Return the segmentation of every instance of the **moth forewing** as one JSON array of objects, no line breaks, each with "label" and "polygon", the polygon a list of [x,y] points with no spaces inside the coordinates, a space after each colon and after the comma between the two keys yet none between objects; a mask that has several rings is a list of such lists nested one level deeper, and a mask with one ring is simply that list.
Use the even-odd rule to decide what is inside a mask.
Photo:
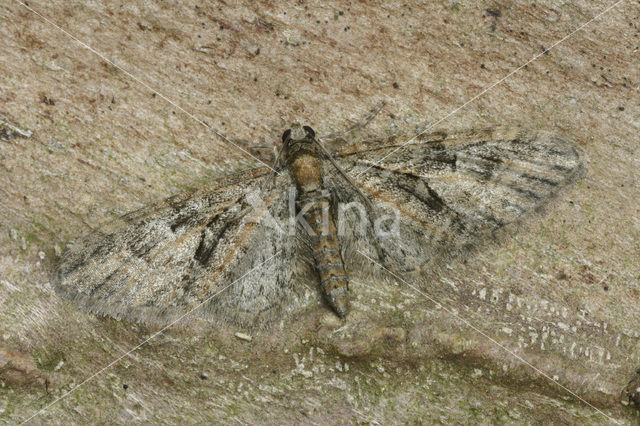
[{"label": "moth forewing", "polygon": [[396,243],[401,238],[400,225],[400,210],[393,204],[385,202],[381,202],[377,204],[377,214],[373,224],[374,233],[377,238],[389,240],[391,241],[396,240]]},{"label": "moth forewing", "polygon": [[[347,146],[336,155],[336,161],[376,203],[383,202],[394,207],[400,218],[400,237],[395,245],[385,241],[384,258],[376,259],[390,268],[411,269],[410,261],[418,255],[428,269],[435,270],[439,264],[468,253],[496,231],[540,208],[560,189],[580,175],[584,159],[581,151],[574,143],[558,138],[547,132],[531,132],[518,128],[494,128],[454,132],[438,132],[423,135],[410,142],[394,137],[360,143],[357,150]],[[339,193],[348,193],[348,187],[341,186]],[[345,242],[354,241],[352,237],[345,238]]]},{"label": "moth forewing", "polygon": [[338,202],[337,216],[338,220],[338,236],[344,236],[347,231],[346,227],[350,227],[350,231],[364,238],[366,237],[366,230],[369,225],[370,227],[369,215],[363,203],[358,201],[345,202],[347,203]]}]

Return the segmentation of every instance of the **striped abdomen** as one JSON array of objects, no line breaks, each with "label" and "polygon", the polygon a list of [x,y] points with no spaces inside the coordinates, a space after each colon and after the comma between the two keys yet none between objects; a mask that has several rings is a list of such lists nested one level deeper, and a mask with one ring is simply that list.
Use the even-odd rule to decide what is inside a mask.
[{"label": "striped abdomen", "polygon": [[340,317],[344,317],[348,310],[348,278],[346,274],[337,236],[336,226],[330,213],[328,196],[320,191],[300,194],[298,201],[299,209],[306,209],[303,218],[309,226],[307,230],[311,244],[316,268],[319,274],[321,288],[328,302]]},{"label": "striped abdomen", "polygon": [[330,201],[327,193],[324,193],[322,183],[322,170],[320,156],[316,152],[304,146],[289,159],[292,173],[298,189],[297,206],[301,215],[302,225],[307,231],[312,248],[316,268],[318,272],[322,291],[330,305],[340,317],[344,317],[348,310],[348,281],[340,251],[336,227],[330,213]]}]

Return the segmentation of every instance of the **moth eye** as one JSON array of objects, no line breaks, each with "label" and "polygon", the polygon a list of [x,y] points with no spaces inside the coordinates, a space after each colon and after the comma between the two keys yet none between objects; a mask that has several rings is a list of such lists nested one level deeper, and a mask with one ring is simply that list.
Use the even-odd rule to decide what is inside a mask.
[{"label": "moth eye", "polygon": [[289,137],[291,133],[291,129],[287,129],[282,136],[282,140],[284,144],[288,138]]},{"label": "moth eye", "polygon": [[303,128],[307,133],[307,134],[313,138],[315,137],[315,132],[311,127],[307,126],[303,126]]}]

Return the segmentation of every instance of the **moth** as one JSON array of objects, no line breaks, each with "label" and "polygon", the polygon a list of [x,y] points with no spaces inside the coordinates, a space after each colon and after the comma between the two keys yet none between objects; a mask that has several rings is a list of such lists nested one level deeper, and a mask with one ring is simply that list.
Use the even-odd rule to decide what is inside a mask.
[{"label": "moth", "polygon": [[174,196],[126,215],[75,241],[59,260],[51,279],[58,293],[93,312],[145,322],[167,323],[195,310],[201,316],[215,321],[248,326],[261,326],[300,311],[313,299],[321,299],[342,318],[349,313],[349,278],[374,267],[366,257],[399,274],[431,274],[454,259],[466,255],[497,232],[534,211],[582,173],[584,160],[578,145],[547,132],[498,127],[487,129],[423,134],[407,142],[397,137],[379,138],[325,149],[310,126],[287,129],[274,171],[266,167],[250,169],[213,181],[198,190]]}]

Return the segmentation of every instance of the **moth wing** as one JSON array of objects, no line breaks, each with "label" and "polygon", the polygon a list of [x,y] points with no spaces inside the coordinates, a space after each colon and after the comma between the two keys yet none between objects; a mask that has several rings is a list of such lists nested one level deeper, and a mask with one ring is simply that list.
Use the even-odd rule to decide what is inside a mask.
[{"label": "moth wing", "polygon": [[[393,139],[370,141],[347,147],[336,154],[336,160],[373,202],[374,207],[366,207],[370,221],[363,239],[360,218],[352,211],[342,214],[343,230],[341,238],[346,250],[359,251],[397,270],[436,267],[451,257],[468,253],[481,238],[489,236],[540,207],[560,189],[580,175],[583,169],[583,154],[575,144],[546,132],[533,132],[520,129],[494,128],[485,130],[427,134],[406,145]],[[353,188],[333,171],[329,179],[336,195],[342,203],[362,200]],[[398,219],[394,227],[393,216]]]},{"label": "moth wing", "polygon": [[292,180],[287,172],[274,178],[264,169],[256,169],[213,182],[210,186],[195,192],[171,197],[153,206],[130,213],[110,223],[75,242],[60,259],[52,279],[58,293],[97,313],[155,323],[169,323],[196,309],[194,314],[224,322],[247,325],[261,324],[280,317],[298,306],[308,290],[296,276],[308,277],[313,270],[295,255],[301,250],[298,240],[286,233],[287,192]]}]

